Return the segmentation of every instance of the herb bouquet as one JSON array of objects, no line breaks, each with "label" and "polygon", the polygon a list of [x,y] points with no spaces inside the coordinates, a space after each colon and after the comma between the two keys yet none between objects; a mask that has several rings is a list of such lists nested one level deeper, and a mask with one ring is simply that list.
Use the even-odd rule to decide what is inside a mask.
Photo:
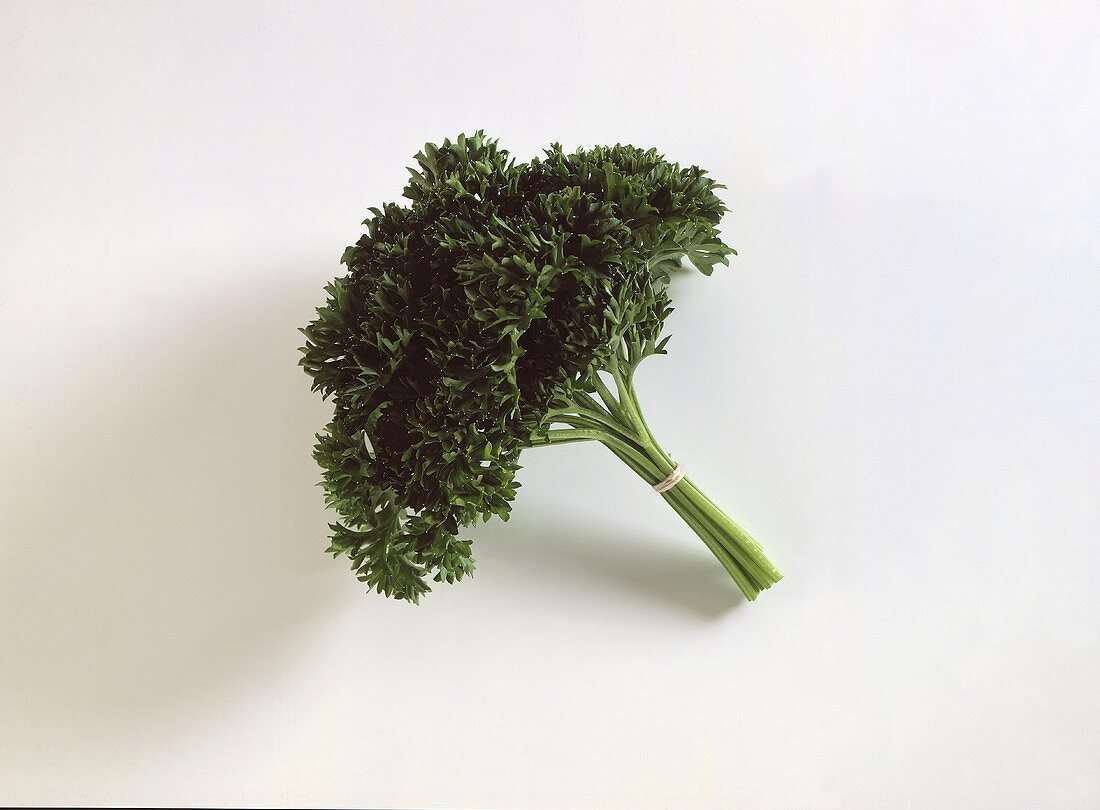
[{"label": "herb bouquet", "polygon": [[322,468],[326,502],[341,516],[332,528],[330,552],[348,557],[360,580],[383,594],[416,602],[429,588],[428,581],[455,582],[474,570],[470,541],[461,537],[464,528],[497,515],[506,520],[516,492],[520,453],[527,448],[598,441],[656,490],[703,541],[750,601],[782,577],[754,540],[705,495],[662,448],[646,424],[632,378],[640,362],[665,350],[664,322],[670,312],[669,271],[688,264],[707,276],[734,251],[720,240],[716,227],[726,209],[714,192],[719,186],[698,167],[681,168],[651,150],[619,145],[566,153],[555,143],[539,158],[521,164],[480,132],[423,148],[404,194],[409,203],[373,209],[365,235],[342,256],[348,272],[327,285],[328,300],[306,329],[302,363],[315,388],[335,403],[332,421],[319,436],[314,457]]}]

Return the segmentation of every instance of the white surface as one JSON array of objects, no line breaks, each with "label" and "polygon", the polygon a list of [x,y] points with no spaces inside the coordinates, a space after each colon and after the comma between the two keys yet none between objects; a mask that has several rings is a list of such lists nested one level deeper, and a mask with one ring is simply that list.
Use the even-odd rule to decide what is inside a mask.
[{"label": "white surface", "polygon": [[[0,258],[0,803],[246,804],[429,807],[1067,808],[1100,806],[1100,655],[1098,461],[1100,259],[1097,151],[1100,21],[1095,3],[598,4],[6,4],[0,10]],[[678,280],[670,357],[647,362],[639,383],[655,428],[689,472],[762,539],[788,578],[750,607],[704,548],[643,483],[597,446],[530,451],[513,521],[476,532],[478,575],[413,607],[365,595],[343,563],[324,556],[326,520],[309,447],[327,412],[296,365],[299,334],[369,206],[398,197],[410,158],[423,142],[484,126],[523,160],[554,139],[570,147],[625,140],[703,165],[729,185],[727,235],[742,253],[728,273]]]}]

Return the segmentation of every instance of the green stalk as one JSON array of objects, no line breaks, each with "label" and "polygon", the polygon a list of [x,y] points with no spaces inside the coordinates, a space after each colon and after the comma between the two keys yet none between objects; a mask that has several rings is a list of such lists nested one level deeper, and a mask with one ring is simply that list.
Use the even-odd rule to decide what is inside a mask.
[{"label": "green stalk", "polygon": [[[683,489],[690,503],[702,510],[717,527],[720,533],[746,560],[746,566],[751,569],[761,591],[782,579],[782,575],[766,556],[759,542],[733,520],[706,495],[695,483],[685,476],[673,489]],[[619,392],[619,403],[631,414],[644,437],[648,448],[661,460],[670,472],[675,469],[675,463],[658,443],[642,414],[633,382],[633,366],[624,373],[615,366],[615,377]]]},{"label": "green stalk", "polygon": [[[746,595],[754,589],[740,564],[715,534],[712,528],[703,521],[677,498],[666,492],[661,495],[699,537]],[[609,449],[647,482],[660,479],[651,466],[639,465],[631,458],[623,454],[612,445],[608,445]]]},{"label": "green stalk", "polygon": [[[617,362],[609,370],[616,383],[617,397],[598,379],[593,384],[600,401],[586,394],[579,394],[573,408],[555,415],[555,421],[568,425],[569,429],[555,429],[532,442],[533,446],[592,440],[601,442],[651,486],[665,479],[677,465],[658,443],[644,419],[632,381],[633,367],[624,368]],[[708,547],[748,599],[753,601],[759,593],[781,579],[782,575],[766,556],[759,543],[712,501],[693,481],[686,477],[660,495]]]}]

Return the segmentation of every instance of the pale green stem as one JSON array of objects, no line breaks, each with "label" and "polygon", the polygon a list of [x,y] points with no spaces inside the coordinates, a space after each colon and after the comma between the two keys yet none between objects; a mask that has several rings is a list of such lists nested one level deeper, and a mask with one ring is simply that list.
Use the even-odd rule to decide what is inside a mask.
[{"label": "pale green stem", "polygon": [[[579,394],[574,407],[554,415],[553,421],[572,426],[567,429],[554,429],[531,443],[536,446],[592,440],[600,441],[650,485],[663,480],[677,465],[661,447],[650,430],[642,414],[633,385],[633,368],[613,361],[609,370],[616,384],[617,397],[597,378],[592,383],[604,406],[587,394]],[[749,599],[754,599],[759,592],[777,582],[782,576],[766,557],[758,543],[718,507],[689,479],[685,478],[661,495],[704,542]]]}]

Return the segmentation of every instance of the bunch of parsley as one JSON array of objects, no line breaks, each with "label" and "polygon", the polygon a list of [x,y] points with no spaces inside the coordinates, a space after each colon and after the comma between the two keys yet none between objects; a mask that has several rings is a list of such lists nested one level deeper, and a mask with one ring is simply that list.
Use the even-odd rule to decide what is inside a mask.
[{"label": "bunch of parsley", "polygon": [[[306,329],[302,363],[315,388],[335,403],[332,421],[319,436],[314,457],[322,468],[326,502],[342,519],[332,525],[331,553],[348,556],[360,580],[383,594],[416,602],[433,580],[453,583],[473,571],[471,544],[461,530],[495,515],[506,520],[516,493],[520,454],[526,448],[586,441],[600,442],[651,485],[664,481],[677,467],[646,426],[633,383],[634,370],[647,356],[665,353],[664,323],[670,311],[669,271],[689,263],[707,276],[734,251],[719,239],[716,227],[726,210],[714,191],[720,187],[698,167],[681,168],[653,151],[619,145],[566,153],[555,143],[539,158],[519,164],[481,132],[423,147],[404,193],[409,202],[372,209],[366,233],[341,259],[348,272],[325,287],[329,298]],[[685,477],[661,495],[699,536],[750,600],[781,578],[758,544]]]}]

